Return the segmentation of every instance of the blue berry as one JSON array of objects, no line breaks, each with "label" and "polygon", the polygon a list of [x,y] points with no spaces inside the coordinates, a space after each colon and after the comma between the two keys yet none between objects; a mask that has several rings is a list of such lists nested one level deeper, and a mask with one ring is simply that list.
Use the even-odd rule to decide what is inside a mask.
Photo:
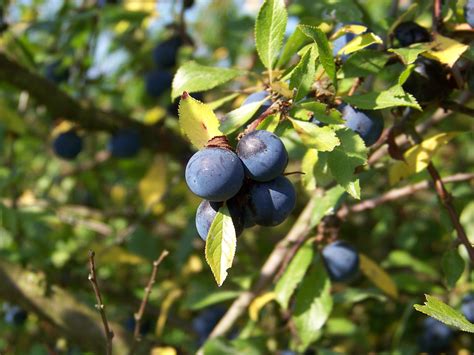
[{"label": "blue berry", "polygon": [[137,131],[133,130],[125,130],[125,129],[118,132],[112,136],[108,146],[109,151],[113,157],[122,158],[129,158],[135,156],[138,152],[140,148],[140,137]]},{"label": "blue berry", "polygon": [[153,59],[157,67],[165,69],[172,68],[176,65],[176,61],[179,48],[184,44],[180,36],[174,36],[160,43],[154,48],[152,53]]},{"label": "blue berry", "polygon": [[252,213],[255,223],[264,226],[275,226],[283,222],[290,214],[295,207],[296,199],[296,193],[294,187],[288,179],[282,176],[280,176],[273,180],[268,182],[256,182],[250,187],[249,196],[248,207]]},{"label": "blue berry", "polygon": [[[195,224],[199,235],[204,241],[207,239],[207,236],[212,223],[219,209],[224,204],[221,202],[212,202],[205,200],[200,203],[200,204],[196,212]],[[241,234],[243,230],[243,212],[241,208],[232,199],[227,201],[227,206],[231,215],[237,237]]]},{"label": "blue berry", "polygon": [[[261,91],[252,94],[247,97],[244,101],[242,105],[243,106],[247,104],[249,104],[262,101],[263,100],[267,97],[269,97],[269,94],[267,91]],[[273,102],[270,98],[268,98],[268,99],[264,101],[255,114],[254,117],[258,117],[259,116],[264,112],[271,106]]]},{"label": "blue berry", "polygon": [[245,170],[247,176],[256,181],[268,181],[272,180],[283,173],[288,161],[288,154],[285,147],[279,137],[269,131],[261,130],[257,130],[245,135],[238,143],[236,151],[244,166]]},{"label": "blue berry", "polygon": [[474,323],[474,294],[467,294],[462,301],[461,310],[463,314],[469,322]]},{"label": "blue berry", "polygon": [[394,34],[397,39],[402,47],[406,47],[411,45],[415,43],[430,42],[431,40],[431,36],[427,29],[419,25],[415,22],[411,21],[407,21],[399,24],[394,30]]},{"label": "blue berry", "polygon": [[172,74],[167,71],[159,70],[148,72],[145,76],[145,88],[146,92],[149,96],[157,98],[167,91],[167,90],[171,88],[173,78]]},{"label": "blue berry", "polygon": [[74,160],[81,151],[83,146],[81,137],[79,137],[75,130],[69,130],[69,131],[61,133],[54,139],[52,147],[55,154],[59,157],[68,160]]},{"label": "blue berry", "polygon": [[18,306],[14,305],[4,304],[3,309],[4,307],[5,314],[4,319],[6,323],[11,325],[20,326],[24,324],[28,316],[27,312]]},{"label": "blue berry", "polygon": [[242,186],[244,177],[244,169],[240,160],[236,154],[227,149],[211,147],[203,149],[193,155],[186,166],[185,174],[186,182],[193,193],[202,198],[211,201],[225,201],[236,195]]},{"label": "blue berry", "polygon": [[221,306],[211,306],[200,313],[197,317],[192,320],[192,326],[193,330],[197,333],[199,340],[200,345],[204,343],[212,331],[219,321],[224,315],[226,313],[226,309]]},{"label": "blue berry", "polygon": [[70,75],[70,69],[62,65],[61,61],[57,60],[46,65],[44,69],[44,74],[47,79],[52,82],[59,84],[68,80]]},{"label": "blue berry", "polygon": [[454,333],[452,329],[443,323],[431,317],[429,317],[424,320],[422,333],[419,339],[420,351],[436,354],[448,350],[453,339]]},{"label": "blue berry", "polygon": [[359,134],[359,135],[363,140],[366,146],[371,146],[379,139],[382,133],[384,125],[383,119],[373,111],[358,110],[347,104],[342,104],[339,108],[342,114],[342,117],[346,122],[347,127]]},{"label": "blue berry", "polygon": [[464,14],[466,21],[470,26],[474,28],[474,0],[467,0],[467,1],[464,8]]},{"label": "blue berry", "polygon": [[350,281],[357,276],[359,269],[359,255],[353,246],[344,241],[336,241],[323,248],[322,253],[323,260],[329,276],[331,280],[338,282]]}]

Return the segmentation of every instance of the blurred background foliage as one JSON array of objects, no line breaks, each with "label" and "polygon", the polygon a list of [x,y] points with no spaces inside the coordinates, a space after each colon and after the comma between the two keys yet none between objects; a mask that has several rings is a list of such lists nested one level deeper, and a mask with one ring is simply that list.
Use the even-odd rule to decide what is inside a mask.
[{"label": "blurred background foliage", "polygon": [[[0,258],[33,271],[48,285],[58,285],[92,309],[95,301],[87,276],[87,251],[92,248],[97,253],[98,275],[109,318],[131,332],[132,314],[137,310],[154,261],[165,248],[171,252],[160,267],[145,318],[146,340],[157,354],[194,353],[234,298],[249,287],[267,256],[295,221],[296,213],[283,224],[275,228],[253,228],[240,238],[231,277],[218,289],[204,259],[204,242],[197,236],[193,216],[199,200],[188,191],[183,178],[183,163],[189,156],[174,155],[172,150],[142,149],[134,159],[119,160],[103,156],[111,132],[79,130],[86,146],[75,162],[62,161],[54,156],[50,145],[56,131],[64,128],[68,117],[54,117],[28,94],[2,81],[0,85]],[[157,43],[184,29],[193,42],[180,48],[177,65],[191,59],[213,66],[236,66],[260,73],[263,69],[256,56],[253,37],[253,25],[260,1],[197,0],[195,5],[182,14],[180,1],[124,0],[3,0],[0,4],[1,25],[0,48],[32,72],[45,76],[52,63],[64,77],[56,80],[58,86],[82,104],[123,113],[142,123],[162,127],[179,135],[176,117],[172,113],[169,90],[158,97],[147,95],[144,77],[154,69],[152,52]],[[422,315],[414,311],[412,305],[421,302],[425,293],[443,296],[455,308],[469,289],[472,269],[462,266],[462,275],[455,284],[449,284],[443,271],[443,255],[455,248],[452,227],[435,194],[427,190],[404,199],[352,216],[341,226],[340,235],[382,265],[389,273],[400,291],[400,298],[392,301],[363,277],[348,286],[336,286],[333,291],[336,306],[316,348],[320,354],[383,352],[406,354],[416,353]],[[0,321],[0,354],[83,354],[87,349],[41,319],[23,303],[5,299]],[[389,0],[330,1],[296,0],[289,5],[289,36],[297,23],[344,22],[362,22],[382,37],[395,19],[387,17],[391,4]],[[291,333],[276,305],[271,302],[262,309],[258,323],[243,316],[227,340],[209,345],[209,353],[248,354],[284,353],[289,347]],[[435,162],[443,176],[474,171],[473,134],[464,134],[455,139],[436,156]],[[470,183],[452,186],[455,204],[469,236],[474,239],[474,191]],[[387,170],[384,158],[377,167],[361,175],[362,198],[375,196],[387,190]],[[240,90],[261,85],[256,74],[221,89],[205,93],[204,102],[211,102],[234,92],[240,95],[236,102],[245,98]],[[460,114],[454,114],[431,129],[430,133],[458,130],[472,130],[473,121]],[[430,0],[418,1],[417,21],[427,27],[431,25]],[[288,171],[298,171],[301,155],[297,145],[285,137],[292,158]],[[465,334],[460,334],[455,345],[456,350],[471,353],[474,342]],[[460,19],[459,3],[448,1],[445,10],[453,23]],[[296,212],[300,212],[309,196],[294,175],[299,197]],[[410,178],[410,183],[426,180],[429,176],[424,171]],[[228,103],[216,111],[221,114],[237,106]],[[391,76],[387,69],[378,76],[377,82]],[[408,7],[409,1],[400,1],[401,10]],[[467,257],[460,247],[463,265]],[[17,315],[18,306],[27,313]]]}]

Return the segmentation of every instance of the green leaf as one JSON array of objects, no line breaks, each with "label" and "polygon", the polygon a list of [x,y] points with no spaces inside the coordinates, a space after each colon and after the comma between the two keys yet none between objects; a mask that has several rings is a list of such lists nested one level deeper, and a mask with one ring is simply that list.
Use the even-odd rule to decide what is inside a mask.
[{"label": "green leaf", "polygon": [[399,56],[405,65],[413,64],[420,54],[426,52],[426,48],[408,48],[404,47],[406,48],[392,48],[387,51],[392,52]]},{"label": "green leaf", "polygon": [[305,97],[311,89],[314,79],[316,68],[315,61],[316,63],[316,52],[314,46],[309,50],[305,53],[298,64],[293,71],[290,80],[290,89],[296,89],[295,101],[298,101]]},{"label": "green leaf", "polygon": [[328,169],[327,162],[327,155],[320,155],[316,149],[308,149],[303,158],[301,164],[301,169],[303,173],[302,180],[303,185],[306,190],[310,191],[314,190],[318,186],[323,186],[334,180],[330,173]]},{"label": "green leaf", "polygon": [[374,50],[365,49],[353,54],[353,55],[348,57],[342,68],[345,78],[358,77],[365,77],[372,74],[377,74],[383,69],[389,58],[389,56],[382,52]]},{"label": "green leaf", "polygon": [[416,310],[434,318],[446,324],[457,328],[465,332],[474,333],[474,324],[470,323],[463,315],[438,299],[432,296],[426,294],[426,300],[423,306],[417,304],[413,306]]},{"label": "green leaf", "polygon": [[219,303],[233,299],[237,298],[241,293],[240,291],[236,291],[228,290],[224,291],[208,290],[205,294],[201,295],[195,295],[191,297],[184,302],[184,306],[188,309],[193,310],[199,310],[210,306]]},{"label": "green leaf", "polygon": [[309,122],[292,119],[290,117],[290,120],[295,130],[300,136],[303,144],[310,148],[318,149],[316,150],[321,151],[332,151],[336,146],[340,144],[339,140],[336,135],[335,131],[329,126],[322,127],[318,127],[316,124]]},{"label": "green leaf", "polygon": [[248,121],[252,118],[261,106],[268,98],[262,99],[264,100],[243,105],[232,111],[226,114],[222,120],[220,126],[220,130],[226,135],[234,132],[240,128]]},{"label": "green leaf", "polygon": [[388,298],[386,296],[376,289],[371,289],[349,288],[345,288],[343,291],[335,293],[333,296],[334,303],[338,303],[350,305],[370,299],[374,299],[380,302],[386,302]]},{"label": "green leaf", "polygon": [[181,66],[175,74],[172,85],[172,99],[178,97],[185,91],[189,93],[209,90],[225,83],[233,79],[238,76],[244,73],[238,69],[211,67],[201,65],[193,61],[190,61]]},{"label": "green leaf", "polygon": [[352,196],[358,200],[360,197],[360,190],[359,181],[355,173],[355,168],[365,164],[367,160],[367,149],[363,141],[358,134],[347,128],[343,128],[336,132],[337,136],[341,142],[340,146],[336,147],[333,152],[327,153],[328,165],[332,175],[338,183],[340,185]]},{"label": "green leaf", "polygon": [[206,260],[212,271],[218,286],[222,285],[227,276],[227,271],[232,265],[236,248],[236,235],[234,225],[227,206],[224,206],[220,208],[212,223],[206,240],[205,253]]},{"label": "green leaf", "polygon": [[444,273],[446,277],[447,283],[450,288],[454,288],[458,280],[461,276],[465,268],[465,263],[463,258],[459,255],[458,250],[452,249],[443,254],[442,261],[442,266]]},{"label": "green leaf", "polygon": [[277,57],[281,48],[285,32],[287,20],[287,15],[284,0],[266,0],[261,7],[256,20],[255,29],[256,48],[260,58],[265,67],[271,72],[273,68],[273,64]]},{"label": "green leaf", "polygon": [[381,38],[371,32],[368,32],[361,35],[357,36],[343,47],[339,50],[338,54],[345,54],[347,55],[365,48],[373,44],[382,44],[383,42]]},{"label": "green leaf", "polygon": [[194,146],[199,149],[203,148],[210,139],[217,136],[223,135],[219,128],[219,121],[212,110],[208,106],[193,98],[189,94],[184,94],[180,101],[178,110],[179,114],[179,123],[182,131],[189,139]]},{"label": "green leaf", "polygon": [[319,121],[323,123],[330,124],[345,124],[345,120],[342,117],[341,112],[336,109],[332,109],[328,108],[326,104],[320,102],[314,101],[310,101],[308,102],[304,102],[299,105],[305,109],[312,112],[315,118]]},{"label": "green leaf", "polygon": [[319,337],[319,332],[328,319],[332,309],[333,301],[330,292],[331,284],[319,255],[314,264],[308,272],[297,291],[295,299],[295,305],[293,313],[293,318],[296,329],[302,344],[300,348],[306,348]]},{"label": "green leaf", "polygon": [[314,253],[313,249],[314,247],[314,240],[309,240],[301,247],[293,258],[282,276],[278,281],[275,287],[276,299],[283,309],[288,309],[288,306],[290,299],[296,288],[303,278],[313,259]]},{"label": "green leaf", "polygon": [[403,85],[409,77],[415,68],[415,65],[413,64],[409,64],[402,72],[399,77],[398,81],[398,85]]},{"label": "green leaf", "polygon": [[259,130],[266,130],[270,132],[275,132],[275,131],[279,124],[280,120],[281,113],[279,111],[278,113],[271,115],[267,116],[257,127],[256,129]]},{"label": "green leaf", "polygon": [[297,26],[302,30],[303,33],[314,40],[317,45],[319,53],[319,58],[322,65],[327,75],[328,75],[337,91],[336,67],[330,46],[327,38],[324,32],[320,29],[316,27],[304,25]]},{"label": "green leaf", "polygon": [[336,186],[326,191],[324,197],[317,197],[317,202],[314,207],[312,212],[311,219],[309,224],[309,228],[314,228],[326,215],[333,214],[336,210],[342,199],[344,195],[345,191],[341,186]]},{"label": "green leaf", "polygon": [[279,57],[276,67],[280,68],[281,67],[288,63],[289,60],[296,54],[298,50],[302,48],[305,44],[309,42],[309,38],[303,33],[298,26],[293,33],[289,37],[284,46],[281,54]]},{"label": "green leaf", "polygon": [[379,93],[375,92],[360,95],[350,96],[344,96],[343,101],[356,106],[360,109],[375,109],[373,110],[402,106],[415,108],[421,111],[421,108],[414,97],[410,94],[405,92],[400,85],[396,85]]},{"label": "green leaf", "polygon": [[212,110],[216,110],[218,108],[222,106],[228,102],[233,100],[234,99],[238,96],[239,96],[239,93],[234,93],[227,95],[214,101],[206,103]]},{"label": "green leaf", "polygon": [[383,263],[383,267],[409,268],[418,273],[423,273],[433,278],[438,277],[438,273],[435,268],[432,267],[427,263],[423,261],[416,258],[408,252],[404,250],[393,250],[386,259]]}]

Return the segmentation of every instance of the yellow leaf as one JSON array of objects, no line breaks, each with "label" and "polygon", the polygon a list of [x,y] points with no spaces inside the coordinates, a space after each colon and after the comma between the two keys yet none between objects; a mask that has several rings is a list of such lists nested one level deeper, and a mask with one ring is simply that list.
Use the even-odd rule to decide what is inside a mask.
[{"label": "yellow leaf", "polygon": [[127,190],[124,186],[119,184],[114,184],[116,185],[113,185],[110,191],[110,195],[113,202],[118,205],[124,205],[127,194]]},{"label": "yellow leaf", "polygon": [[458,132],[448,132],[435,135],[412,147],[404,153],[405,161],[398,161],[391,166],[389,170],[389,180],[391,185],[392,185],[405,178],[421,171],[425,169],[438,149],[446,144],[454,137],[460,133]]},{"label": "yellow leaf", "polygon": [[150,13],[151,16],[156,16],[157,14],[157,9],[156,0],[125,0],[123,5],[126,10],[131,11],[138,11]]},{"label": "yellow leaf", "polygon": [[338,54],[349,54],[355,52],[359,50],[367,47],[373,44],[380,44],[384,41],[378,36],[370,32],[356,37],[343,47],[339,50]]},{"label": "yellow leaf", "polygon": [[51,135],[53,138],[59,135],[60,134],[68,131],[77,126],[72,122],[64,120],[56,126],[54,128],[51,133]]},{"label": "yellow leaf", "polygon": [[348,25],[344,26],[339,29],[331,36],[331,40],[333,40],[347,33],[353,33],[357,35],[362,34],[367,31],[367,27],[363,25],[351,24],[353,25]]},{"label": "yellow leaf", "polygon": [[423,54],[425,56],[436,60],[451,67],[455,64],[455,63],[461,56],[469,47],[469,46],[456,41],[450,38],[438,34],[434,34],[434,40],[429,45],[431,49]]},{"label": "yellow leaf", "polygon": [[359,254],[360,262],[360,268],[363,274],[368,278],[380,289],[388,295],[393,298],[398,298],[398,290],[396,285],[390,276],[376,263],[364,254]]},{"label": "yellow leaf", "polygon": [[140,180],[139,185],[139,192],[142,200],[144,204],[147,209],[151,208],[161,200],[164,195],[166,191],[167,179],[166,180],[167,168],[167,161],[164,155],[157,155],[152,165],[147,172],[144,177]]},{"label": "yellow leaf", "polygon": [[145,112],[143,119],[143,123],[147,125],[151,125],[155,124],[163,119],[166,115],[166,110],[162,107],[158,106],[156,107],[151,109]]},{"label": "yellow leaf", "polygon": [[97,248],[93,249],[97,251],[97,258],[101,260],[101,263],[106,264],[124,264],[137,265],[145,263],[147,261],[143,257],[139,256],[128,251],[121,247],[117,246],[112,246],[110,247],[105,247],[101,250]]},{"label": "yellow leaf", "polygon": [[166,346],[168,347],[155,347],[151,350],[151,354],[149,355],[177,355],[177,350],[172,347]]},{"label": "yellow leaf", "polygon": [[203,148],[210,139],[214,137],[224,135],[219,129],[220,122],[212,110],[205,104],[193,98],[185,92],[180,100],[179,109],[179,121],[181,129],[195,147],[199,149]]},{"label": "yellow leaf", "polygon": [[255,298],[249,307],[249,313],[250,319],[254,321],[254,322],[258,321],[258,316],[261,309],[268,303],[276,299],[276,294],[273,292],[268,292],[256,298]]}]

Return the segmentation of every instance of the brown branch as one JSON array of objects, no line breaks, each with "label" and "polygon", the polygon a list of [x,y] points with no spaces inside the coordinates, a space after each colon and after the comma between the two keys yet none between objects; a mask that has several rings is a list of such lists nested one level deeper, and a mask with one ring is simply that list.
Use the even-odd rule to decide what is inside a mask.
[{"label": "brown branch", "polygon": [[463,105],[457,102],[453,101],[445,101],[441,103],[441,106],[445,109],[446,109],[468,115],[469,116],[474,116],[474,109]]},{"label": "brown branch", "polygon": [[[393,189],[380,196],[365,200],[352,206],[342,206],[337,213],[338,218],[345,219],[351,213],[357,213],[376,208],[377,206],[412,195],[419,191],[427,189],[431,186],[429,181],[424,181],[419,183],[399,188]],[[450,183],[474,180],[474,173],[461,173],[444,178],[443,183]]]},{"label": "brown branch", "polygon": [[134,314],[135,321],[134,334],[134,340],[132,346],[131,354],[135,353],[137,345],[141,340],[140,329],[141,321],[145,311],[154,283],[155,283],[158,267],[164,259],[169,253],[166,249],[161,254],[159,258],[153,262],[153,267],[151,275],[147,285],[145,289],[145,292],[141,303],[138,312]]},{"label": "brown branch", "polygon": [[140,134],[144,146],[162,151],[170,151],[178,156],[189,153],[189,146],[182,137],[161,126],[147,126],[121,113],[110,111],[105,111],[78,101],[63,91],[55,84],[40,75],[33,72],[13,60],[4,52],[0,50],[0,82],[5,82],[19,89],[27,92],[40,104],[44,105],[54,119],[65,119],[79,124],[81,128],[91,131],[106,131],[113,132],[121,128],[136,129]]},{"label": "brown branch", "polygon": [[244,130],[243,135],[247,134],[255,130],[261,122],[267,118],[267,117],[280,111],[280,101],[276,101],[268,108],[258,117],[248,125],[246,129]]},{"label": "brown branch", "polygon": [[432,25],[432,29],[434,33],[437,33],[442,26],[442,20],[443,22],[442,15],[442,7],[441,0],[433,0],[433,6]]},{"label": "brown branch", "polygon": [[106,351],[107,355],[112,355],[112,341],[114,334],[110,327],[106,316],[104,303],[103,303],[99,288],[96,277],[96,270],[94,256],[95,258],[95,252],[91,250],[89,252],[89,268],[90,270],[88,278],[92,285],[96,298],[97,302],[96,307],[99,311],[102,321],[105,333],[106,343]]}]

